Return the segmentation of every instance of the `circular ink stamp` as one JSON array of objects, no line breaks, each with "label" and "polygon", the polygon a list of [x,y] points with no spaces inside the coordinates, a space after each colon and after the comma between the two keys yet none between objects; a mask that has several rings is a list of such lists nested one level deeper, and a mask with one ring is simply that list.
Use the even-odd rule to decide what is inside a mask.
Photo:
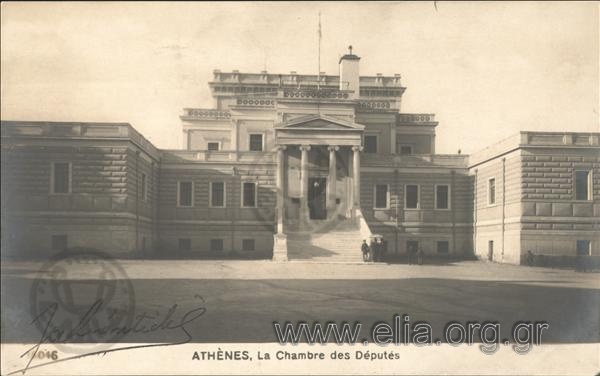
[{"label": "circular ink stamp", "polygon": [[107,350],[130,332],[134,326],[135,308],[135,301],[133,285],[122,267],[106,254],[95,250],[68,250],[55,256],[43,266],[33,283],[30,293],[30,307],[33,323],[40,331],[40,343],[53,345],[63,352],[77,354],[99,352]]}]

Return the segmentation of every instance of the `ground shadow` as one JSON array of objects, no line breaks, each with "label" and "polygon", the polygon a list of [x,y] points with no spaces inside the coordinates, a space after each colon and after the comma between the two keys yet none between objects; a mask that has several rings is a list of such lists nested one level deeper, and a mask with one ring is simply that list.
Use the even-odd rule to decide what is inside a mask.
[{"label": "ground shadow", "polygon": [[292,249],[288,249],[288,260],[308,260],[320,258],[334,257],[339,255],[339,254],[330,250],[316,246],[313,245],[304,247],[301,251]]},{"label": "ground shadow", "polygon": [[[424,257],[421,265],[435,265],[454,266],[456,263],[465,261],[476,260],[475,258],[467,257],[429,257]],[[400,264],[409,265],[408,255],[392,255],[384,257],[383,262],[390,264]],[[411,260],[412,265],[419,266],[416,255]]]},{"label": "ground shadow", "polygon": [[[281,323],[315,322],[362,323],[361,339],[371,338],[370,329],[375,322],[383,321],[392,324],[395,315],[409,314],[411,323],[426,322],[432,326],[434,336],[441,336],[446,325],[451,322],[496,322],[500,324],[502,338],[511,338],[512,328],[518,322],[545,322],[550,325],[543,335],[543,343],[595,343],[600,341],[600,290],[587,288],[540,286],[540,282],[563,283],[559,281],[506,281],[413,278],[407,279],[349,280],[312,279],[258,280],[213,279],[209,280],[179,279],[139,279],[131,280],[135,294],[135,316],[147,315],[149,324],[162,322],[174,304],[176,308],[169,318],[175,322],[199,307],[205,307],[206,313],[185,326],[195,342],[276,342],[273,322]],[[32,279],[4,276],[2,280],[2,342],[38,342],[42,332],[32,323],[31,302]],[[183,331],[161,329],[152,331],[129,333],[121,342],[165,342],[182,340]],[[92,301],[88,289],[77,290],[80,283],[72,288],[73,298]],[[52,322],[64,324],[68,315],[58,313]],[[93,285],[96,281],[82,281]]]}]

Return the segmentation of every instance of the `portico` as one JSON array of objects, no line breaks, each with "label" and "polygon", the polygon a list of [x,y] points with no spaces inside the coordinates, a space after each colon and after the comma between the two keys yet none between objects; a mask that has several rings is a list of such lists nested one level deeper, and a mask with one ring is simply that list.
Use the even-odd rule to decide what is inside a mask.
[{"label": "portico", "polygon": [[365,126],[324,115],[311,115],[293,119],[276,127],[277,175],[277,234],[283,234],[288,226],[301,228],[310,221],[331,220],[341,217],[353,218],[355,209],[360,208],[360,167],[361,137]]}]

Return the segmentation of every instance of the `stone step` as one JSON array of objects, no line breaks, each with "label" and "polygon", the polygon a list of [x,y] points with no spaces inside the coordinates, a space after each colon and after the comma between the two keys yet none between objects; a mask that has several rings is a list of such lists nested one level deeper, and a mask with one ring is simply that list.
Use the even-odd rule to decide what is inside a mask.
[{"label": "stone step", "polygon": [[335,243],[340,244],[338,243],[351,244],[357,244],[358,242],[359,247],[362,243],[362,239],[353,239],[341,238],[337,239],[333,238],[322,238],[302,239],[298,239],[288,238],[288,241],[297,242],[301,242],[305,243],[309,242],[316,243]]},{"label": "stone step", "polygon": [[348,234],[344,234],[340,235],[336,234],[332,234],[330,235],[317,235],[319,236],[311,235],[288,235],[288,239],[297,240],[320,239],[326,239],[347,240],[354,240],[358,239],[362,240],[361,236],[356,236]]},{"label": "stone step", "polygon": [[295,261],[312,261],[335,262],[351,262],[360,263],[364,262],[362,258],[363,257],[353,258],[330,257],[309,257],[311,258],[303,257],[299,256],[295,257],[288,255],[288,260]]},{"label": "stone step", "polygon": [[299,250],[312,248],[310,249],[326,249],[340,253],[354,252],[355,251],[360,250],[360,247],[351,247],[318,245],[312,244],[298,244],[294,245],[288,243],[288,249],[295,249]]},{"label": "stone step", "polygon": [[348,239],[347,237],[341,238],[329,238],[319,237],[321,238],[301,239],[293,239],[291,240],[298,241],[310,241],[331,242],[343,242],[350,243],[354,242],[359,241],[362,243],[362,239],[358,238],[354,239]]},{"label": "stone step", "polygon": [[327,224],[324,228],[316,232],[312,232],[292,231],[287,234],[288,258],[292,261],[339,263],[363,263],[362,256],[360,249],[363,240],[358,228],[354,223],[347,221],[342,221],[338,223]]},{"label": "stone step", "polygon": [[342,248],[327,247],[311,246],[305,246],[301,245],[295,246],[289,246],[288,244],[288,250],[300,251],[308,249],[312,249],[317,250],[323,249],[340,254],[346,254],[350,253],[351,254],[356,252],[360,252],[360,248],[353,248],[355,249],[342,247]]},{"label": "stone step", "polygon": [[[300,247],[301,246],[306,246],[323,247],[339,249],[359,249],[361,248],[360,243],[358,244],[353,244],[355,243],[350,244],[328,243],[312,243],[308,242],[304,243],[298,243]],[[290,243],[288,241],[288,247]]]},{"label": "stone step", "polygon": [[300,240],[288,240],[288,244],[311,244],[316,246],[323,245],[343,247],[356,247],[360,248],[362,243],[363,242],[337,241],[329,241],[321,240],[323,241],[307,240],[306,241]]},{"label": "stone step", "polygon": [[359,249],[355,248],[354,249],[344,248],[337,249],[333,247],[321,247],[303,243],[288,243],[288,256],[290,260],[307,260],[328,262],[335,261],[345,261],[362,262],[362,254]]},{"label": "stone step", "polygon": [[359,248],[360,250],[361,244],[359,243],[350,243],[346,244],[342,243],[338,243],[332,242],[333,243],[325,242],[302,242],[302,244],[309,245],[318,246],[316,247],[322,246],[333,247],[342,249],[355,248]]}]

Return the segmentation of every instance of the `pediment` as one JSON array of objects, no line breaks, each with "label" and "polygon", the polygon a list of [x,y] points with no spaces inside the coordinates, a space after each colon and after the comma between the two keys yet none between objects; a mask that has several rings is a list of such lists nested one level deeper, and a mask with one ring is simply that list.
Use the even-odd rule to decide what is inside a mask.
[{"label": "pediment", "polygon": [[363,130],[365,126],[355,123],[329,116],[323,115],[310,115],[297,118],[295,118],[280,124],[277,128],[289,130],[320,130],[318,129],[327,130]]}]

